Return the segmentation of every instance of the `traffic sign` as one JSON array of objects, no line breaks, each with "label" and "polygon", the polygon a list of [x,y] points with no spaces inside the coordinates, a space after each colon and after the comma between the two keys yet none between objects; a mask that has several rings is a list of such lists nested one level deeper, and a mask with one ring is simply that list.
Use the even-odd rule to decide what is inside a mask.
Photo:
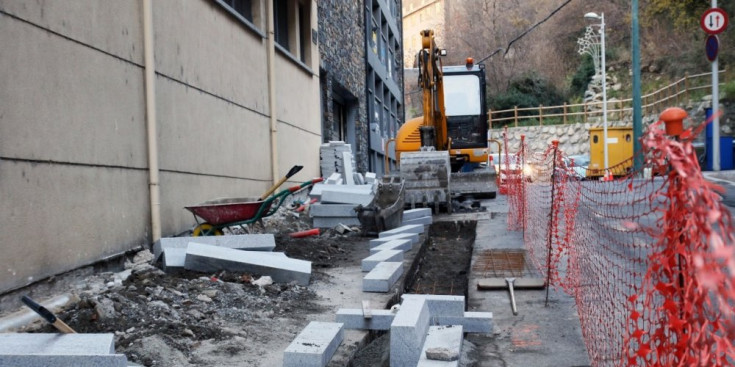
[{"label": "traffic sign", "polygon": [[719,38],[715,35],[709,35],[706,40],[705,45],[706,54],[707,58],[710,62],[714,62],[717,58],[718,53],[719,49]]},{"label": "traffic sign", "polygon": [[728,18],[727,14],[723,9],[719,8],[711,8],[706,11],[703,15],[700,21],[700,25],[705,32],[711,35],[715,35],[723,32],[726,28],[728,24]]}]

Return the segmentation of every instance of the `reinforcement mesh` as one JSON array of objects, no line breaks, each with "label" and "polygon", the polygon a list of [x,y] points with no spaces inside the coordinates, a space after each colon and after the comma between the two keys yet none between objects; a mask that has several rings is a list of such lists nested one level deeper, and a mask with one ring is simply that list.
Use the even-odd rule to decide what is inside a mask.
[{"label": "reinforcement mesh", "polygon": [[585,167],[575,167],[573,160],[553,143],[543,152],[529,153],[524,143],[508,152],[509,161],[524,166],[518,170],[508,169],[505,183],[509,204],[508,228],[524,231],[524,240],[531,262],[548,277],[549,283],[575,297],[583,334],[591,362],[595,366],[730,366],[735,364],[735,230],[730,213],[722,204],[718,191],[723,189],[703,179],[691,141],[704,125],[697,131],[688,130],[676,140],[666,136],[659,123],[651,126],[642,140],[644,145],[641,158],[644,162],[642,172],[631,172],[632,160],[610,168],[613,178]]}]

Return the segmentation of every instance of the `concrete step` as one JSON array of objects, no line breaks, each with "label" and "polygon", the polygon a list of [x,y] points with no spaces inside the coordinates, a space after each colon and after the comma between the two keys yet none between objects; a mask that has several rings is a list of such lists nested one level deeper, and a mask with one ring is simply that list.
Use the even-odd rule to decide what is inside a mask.
[{"label": "concrete step", "polygon": [[463,330],[462,326],[453,325],[455,326],[432,326],[430,327],[421,351],[420,358],[417,365],[419,367],[458,367],[463,341]]},{"label": "concrete step", "polygon": [[382,251],[397,250],[404,252],[410,251],[412,249],[412,245],[410,241],[406,239],[399,239],[384,243],[376,247],[371,248],[370,251],[371,255]]},{"label": "concrete step", "polygon": [[363,292],[388,292],[397,281],[403,273],[403,262],[381,262],[372,269],[363,279]]},{"label": "concrete step", "polygon": [[263,254],[258,252],[249,252],[195,243],[190,243],[187,248],[185,263],[185,269],[210,273],[222,270],[237,272],[245,272],[270,276],[276,282],[286,283],[293,282],[303,286],[308,286],[311,274],[311,262],[307,261]]},{"label": "concrete step", "polygon": [[361,261],[361,267],[363,272],[368,272],[370,271],[381,262],[403,262],[404,258],[402,250],[386,250],[377,252],[366,258]]},{"label": "concrete step", "polygon": [[404,233],[413,233],[420,234],[424,232],[424,225],[413,224],[415,225],[406,225],[387,231],[379,233],[379,238],[382,238],[391,236]]},{"label": "concrete step", "polygon": [[377,330],[390,330],[391,325],[395,317],[395,313],[390,310],[370,310],[371,316],[370,318],[365,318],[362,309],[339,309],[336,315],[336,322],[343,323],[346,329]]},{"label": "concrete step", "polygon": [[154,258],[153,263],[157,262],[162,253],[165,248],[186,248],[189,242],[194,242],[228,248],[252,251],[272,251],[275,247],[275,239],[273,234],[246,234],[244,235],[210,236],[196,237],[172,237],[162,238],[154,243],[153,248]]},{"label": "concrete step", "polygon": [[309,323],[284,351],[283,364],[284,367],[322,367],[327,365],[344,338],[344,325],[341,323],[335,323],[313,321]]},{"label": "concrete step", "polygon": [[403,213],[403,219],[406,220],[410,220],[419,218],[424,217],[431,217],[432,215],[432,210],[429,208],[414,208],[416,209],[404,210]]},{"label": "concrete step", "polygon": [[419,240],[419,233],[402,233],[396,235],[379,238],[371,239],[369,243],[370,248],[376,247],[384,243],[392,241],[398,239],[410,239],[412,245],[417,244]]},{"label": "concrete step", "polygon": [[128,365],[125,355],[114,353],[114,334],[69,334],[47,333],[1,333],[0,338],[0,366],[12,366],[16,367],[37,366],[72,367],[124,367]]}]

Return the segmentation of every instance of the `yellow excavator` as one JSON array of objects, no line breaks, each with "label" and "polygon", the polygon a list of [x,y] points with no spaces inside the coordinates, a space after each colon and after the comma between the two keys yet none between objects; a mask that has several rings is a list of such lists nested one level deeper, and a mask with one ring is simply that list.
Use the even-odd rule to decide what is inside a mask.
[{"label": "yellow excavator", "polygon": [[484,65],[476,65],[470,57],[464,66],[442,66],[441,57],[446,55],[446,51],[438,48],[435,43],[433,30],[421,30],[422,48],[418,53],[419,67],[419,85],[423,93],[423,116],[412,119],[403,124],[396,135],[396,152],[399,165],[400,176],[404,179],[406,204],[415,207],[417,203],[426,206],[433,205],[436,212],[440,206],[446,206],[447,212],[452,213],[452,196],[463,195],[482,196],[494,198],[497,190],[495,170],[493,164],[488,164],[488,129],[486,103],[486,86]]}]

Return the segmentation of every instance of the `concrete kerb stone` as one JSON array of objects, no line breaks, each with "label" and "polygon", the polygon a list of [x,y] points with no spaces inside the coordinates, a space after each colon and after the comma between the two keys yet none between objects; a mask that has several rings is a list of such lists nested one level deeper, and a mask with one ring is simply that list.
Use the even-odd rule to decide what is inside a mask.
[{"label": "concrete kerb stone", "polygon": [[163,248],[162,267],[164,272],[170,273],[184,269],[185,260],[186,254],[186,248],[173,247]]},{"label": "concrete kerb stone", "polygon": [[406,294],[400,296],[404,302],[408,300],[422,301],[426,302],[429,312],[432,318],[444,316],[463,317],[465,312],[465,300],[464,296],[443,295]]},{"label": "concrete kerb stone", "polygon": [[127,361],[123,354],[115,354],[114,347],[114,334],[69,334],[47,333],[2,333],[0,337],[0,366],[55,366],[70,367],[75,366],[90,367],[94,366],[107,367],[127,367]]},{"label": "concrete kerb stone", "polygon": [[412,245],[413,245],[419,242],[419,233],[402,233],[396,235],[379,238],[371,239],[369,243],[370,248],[376,247],[388,242],[399,239],[410,239]]},{"label": "concrete kerb stone", "polygon": [[373,186],[367,185],[337,185],[333,186],[327,185],[322,189],[321,198],[322,203],[350,204],[367,206],[372,202],[375,194]]},{"label": "concrete kerb stone", "polygon": [[361,261],[361,267],[363,272],[368,272],[370,271],[381,262],[401,262],[404,260],[403,251],[401,250],[386,250],[377,252],[366,258]]},{"label": "concrete kerb stone", "polygon": [[390,330],[391,325],[395,317],[395,313],[390,310],[383,310],[377,309],[371,310],[372,318],[367,318],[363,317],[363,309],[339,309],[336,315],[336,322],[344,324],[346,329],[375,330]]},{"label": "concrete kerb stone", "polygon": [[[164,249],[162,260],[162,267],[164,272],[171,273],[185,269],[186,252],[186,248],[168,247]],[[254,256],[275,256],[283,258],[287,258],[286,254],[282,252],[263,252],[238,250],[245,254],[254,254]]]},{"label": "concrete kerb stone", "polygon": [[309,206],[309,215],[312,217],[357,217],[357,212],[355,211],[356,205],[346,204],[327,204],[315,203]]},{"label": "concrete kerb stone", "polygon": [[360,222],[358,218],[354,217],[314,217],[312,220],[312,226],[318,228],[333,228],[341,224],[348,226],[359,226]]},{"label": "concrete kerb stone", "polygon": [[344,179],[348,185],[354,185],[355,183],[353,175],[352,154],[349,152],[343,152],[342,154],[344,169]]},{"label": "concrete kerb stone", "polygon": [[398,239],[391,241],[387,242],[375,247],[371,248],[370,251],[371,255],[376,254],[382,251],[397,250],[404,252],[410,251],[412,248],[412,244],[410,240],[406,239]]},{"label": "concrete kerb stone", "polygon": [[403,213],[403,220],[410,220],[425,217],[432,217],[432,212],[430,208],[414,208],[416,209],[404,210]]},{"label": "concrete kerb stone", "polygon": [[[428,332],[420,354],[420,358],[418,362],[417,366],[422,367],[435,367],[443,366],[450,367],[455,367],[459,365],[459,358],[461,354],[463,339],[463,330],[462,326],[453,325],[455,326],[431,326]],[[441,348],[446,353],[438,353],[443,356],[442,360],[432,360],[427,357],[427,350],[437,348]]]},{"label": "concrete kerb stone", "polygon": [[390,366],[416,366],[420,358],[421,351],[429,329],[430,315],[428,307],[424,299],[418,298],[409,298],[404,300],[391,325],[390,348]]},{"label": "concrete kerb stone", "polygon": [[283,367],[310,367],[315,366],[322,367],[326,365],[332,357],[344,338],[344,325],[341,323],[336,323],[313,321],[309,323],[284,351]]},{"label": "concrete kerb stone", "polygon": [[463,317],[449,316],[438,316],[432,318],[433,323],[437,325],[461,325],[465,333],[491,333],[493,330],[493,316],[492,312],[464,312]]},{"label": "concrete kerb stone", "polygon": [[418,224],[423,225],[425,226],[430,225],[434,222],[433,221],[432,217],[422,217],[414,219],[410,219],[406,220],[405,217],[402,222],[402,225],[409,225]]},{"label": "concrete kerb stone", "polygon": [[188,244],[185,262],[185,269],[209,273],[224,270],[238,272],[246,272],[270,276],[276,282],[288,283],[293,281],[302,286],[308,286],[311,274],[311,262],[307,261],[263,254],[258,252],[249,252],[195,243]]},{"label": "concrete kerb stone", "polygon": [[397,281],[403,273],[403,262],[381,262],[374,267],[363,279],[363,292],[388,292],[390,289]]},{"label": "concrete kerb stone", "polygon": [[405,225],[388,231],[380,232],[379,234],[379,238],[383,238],[403,233],[414,233],[419,234],[423,233],[425,229],[423,225],[413,224],[415,225]]},{"label": "concrete kerb stone", "polygon": [[157,262],[162,253],[164,248],[186,248],[189,242],[195,242],[203,244],[235,249],[253,251],[272,251],[275,247],[275,238],[273,234],[246,234],[242,235],[213,236],[193,237],[172,237],[162,238],[154,243],[153,248],[154,257],[153,262]]}]

